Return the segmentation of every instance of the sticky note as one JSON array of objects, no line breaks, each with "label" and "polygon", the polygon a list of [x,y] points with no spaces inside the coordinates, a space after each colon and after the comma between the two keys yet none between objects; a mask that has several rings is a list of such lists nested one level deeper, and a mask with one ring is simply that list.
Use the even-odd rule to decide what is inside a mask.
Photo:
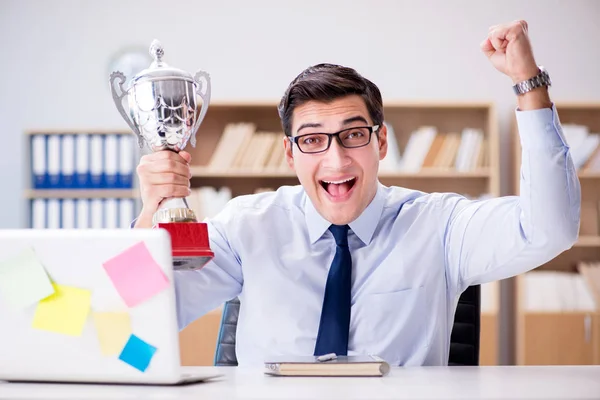
[{"label": "sticky note", "polygon": [[50,331],[66,335],[77,336],[81,336],[90,309],[91,301],[91,291],[85,289],[52,283],[55,293],[39,302],[35,312],[32,326],[36,329]]},{"label": "sticky note", "polygon": [[133,307],[147,300],[169,286],[168,279],[160,267],[153,258],[144,242],[139,242],[104,263],[103,266],[116,289],[128,307]]},{"label": "sticky note", "polygon": [[143,372],[145,372],[157,349],[157,348],[147,343],[135,335],[132,334],[129,338],[119,357],[120,360]]},{"label": "sticky note", "polygon": [[12,306],[19,309],[32,305],[54,293],[53,287],[44,267],[38,258],[33,249],[27,248],[16,255],[8,259],[0,261],[0,295]]},{"label": "sticky note", "polygon": [[123,349],[129,338],[132,332],[130,316],[125,312],[93,312],[93,318],[96,331],[102,354],[107,356],[119,354]]}]

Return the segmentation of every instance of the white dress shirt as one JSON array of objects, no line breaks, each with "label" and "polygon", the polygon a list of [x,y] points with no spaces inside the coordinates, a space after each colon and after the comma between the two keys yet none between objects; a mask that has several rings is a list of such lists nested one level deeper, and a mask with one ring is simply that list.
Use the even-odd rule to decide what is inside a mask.
[{"label": "white dress shirt", "polygon": [[[578,236],[580,212],[580,186],[555,108],[516,112],[522,146],[521,195],[472,201],[456,193],[425,193],[407,188],[379,186],[375,197],[358,219],[350,223],[349,244],[352,260],[352,304],[348,354],[376,354],[395,365],[447,365],[455,310],[460,294],[469,286],[515,276],[545,263],[573,245]],[[232,199],[221,213],[207,221],[214,260],[198,271],[179,271],[175,273],[178,319],[180,328],[238,295],[241,302],[237,331],[236,353],[239,365],[261,365],[269,355],[313,355],[328,271],[335,252],[335,243],[327,221],[317,212],[301,186],[286,186],[274,192],[242,196]]]}]

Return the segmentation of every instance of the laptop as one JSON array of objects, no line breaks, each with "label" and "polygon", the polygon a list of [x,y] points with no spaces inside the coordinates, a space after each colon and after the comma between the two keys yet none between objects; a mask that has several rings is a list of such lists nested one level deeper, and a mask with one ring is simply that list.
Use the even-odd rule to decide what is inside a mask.
[{"label": "laptop", "polygon": [[173,385],[208,380],[221,374],[185,374],[180,365],[179,332],[177,322],[170,235],[164,229],[117,229],[87,230],[53,229],[43,230],[23,229],[19,230],[0,230],[0,380],[15,381]]}]

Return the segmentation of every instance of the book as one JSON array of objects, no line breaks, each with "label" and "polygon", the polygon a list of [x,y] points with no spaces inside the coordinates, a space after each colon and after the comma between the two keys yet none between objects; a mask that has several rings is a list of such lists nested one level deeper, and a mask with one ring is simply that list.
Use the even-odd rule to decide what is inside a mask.
[{"label": "book", "polygon": [[384,376],[388,374],[390,370],[390,365],[378,356],[370,355],[357,355],[353,356],[338,356],[334,359],[325,361],[319,361],[317,356],[292,356],[292,357],[280,356],[271,358],[265,361],[265,373],[269,375],[284,376]]}]

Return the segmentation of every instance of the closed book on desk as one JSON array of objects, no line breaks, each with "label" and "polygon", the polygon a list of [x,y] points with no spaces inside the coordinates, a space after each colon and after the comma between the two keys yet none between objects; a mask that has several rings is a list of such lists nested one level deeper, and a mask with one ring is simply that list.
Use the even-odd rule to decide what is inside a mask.
[{"label": "closed book on desk", "polygon": [[339,356],[335,359],[326,361],[318,361],[316,357],[311,356],[303,357],[292,357],[280,356],[271,358],[265,361],[265,373],[270,375],[289,376],[384,376],[388,374],[390,367],[388,363],[382,359],[376,356],[366,355],[359,355],[355,356]]}]

